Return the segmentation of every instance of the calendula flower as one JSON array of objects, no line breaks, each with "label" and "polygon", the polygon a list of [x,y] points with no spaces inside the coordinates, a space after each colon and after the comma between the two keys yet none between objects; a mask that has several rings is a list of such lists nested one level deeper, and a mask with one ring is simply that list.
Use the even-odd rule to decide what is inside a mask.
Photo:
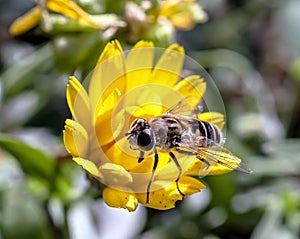
[{"label": "calendula flower", "polygon": [[171,23],[175,28],[182,30],[188,30],[192,29],[195,25],[197,23],[202,23],[206,21],[207,19],[207,14],[203,11],[202,7],[198,4],[196,0],[165,0],[160,3],[158,11],[158,16],[161,17],[166,17]]},{"label": "calendula flower", "polygon": [[143,1],[139,4],[130,1],[125,4],[125,19],[128,25],[129,33],[127,37],[129,41],[135,42],[138,38],[147,39],[157,42],[161,46],[168,45],[174,40],[175,34],[175,30],[190,30],[198,23],[204,23],[207,19],[207,15],[199,4],[194,0],[163,0],[165,1],[160,1],[155,5],[149,1]]},{"label": "calendula flower", "polygon": [[[161,115],[169,108],[181,99],[186,99],[191,109],[195,108],[205,92],[206,84],[200,76],[192,75],[179,81],[184,59],[184,49],[176,43],[168,47],[154,66],[155,50],[152,42],[140,41],[133,48],[126,57],[118,41],[112,41],[107,44],[102,53],[89,82],[87,91],[74,76],[70,77],[66,93],[68,104],[74,120],[67,119],[64,132],[64,143],[73,160],[105,186],[103,193],[103,199],[110,207],[125,208],[131,211],[135,210],[139,203],[152,208],[163,210],[173,208],[176,201],[183,199],[183,195],[187,196],[197,192],[206,187],[203,183],[193,177],[210,173],[214,174],[228,172],[239,165],[235,164],[230,168],[219,165],[208,170],[201,161],[193,156],[175,153],[182,171],[178,178],[178,167],[171,159],[167,152],[159,152],[159,158],[155,173],[152,176],[154,160],[154,155],[145,155],[145,159],[140,162],[138,151],[131,149],[126,135],[132,122],[138,118],[147,119]],[[199,119],[211,122],[221,128],[224,124],[223,115],[218,113],[203,113],[199,115]],[[151,179],[152,181],[151,187],[148,186]]]},{"label": "calendula flower", "polygon": [[[43,21],[44,28],[48,31],[50,31],[55,23],[56,22],[64,23],[68,20],[58,17],[63,16],[68,19],[72,19],[78,21],[78,24],[76,25],[77,29],[81,28],[88,27],[96,29],[104,29],[112,26],[117,27],[124,26],[124,22],[120,21],[115,17],[112,16],[112,14],[105,16],[95,16],[91,15],[86,12],[78,5],[74,1],[70,0],[39,0],[37,6],[33,8],[13,22],[9,30],[11,34],[15,36],[20,35],[26,32],[36,26]],[[54,17],[52,19],[50,13],[55,13]],[[76,24],[73,23],[72,26]]]}]

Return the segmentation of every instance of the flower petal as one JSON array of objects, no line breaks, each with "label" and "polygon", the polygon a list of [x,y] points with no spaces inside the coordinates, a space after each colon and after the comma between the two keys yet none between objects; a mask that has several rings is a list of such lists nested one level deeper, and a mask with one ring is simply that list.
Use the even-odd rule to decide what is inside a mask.
[{"label": "flower petal", "polygon": [[157,83],[165,85],[171,87],[173,87],[178,79],[180,78],[180,74],[182,69],[184,58],[184,49],[180,46],[177,44],[172,44],[171,46],[166,49],[166,50],[160,58],[153,71],[151,75],[151,83]]},{"label": "flower petal", "polygon": [[183,13],[174,14],[174,15],[169,17],[169,19],[174,27],[181,30],[188,30],[192,29],[195,25],[195,22],[193,18],[189,12],[181,12]]},{"label": "flower petal", "polygon": [[187,97],[187,100],[193,110],[197,105],[198,105],[205,92],[206,88],[206,84],[203,79],[199,76],[197,75],[193,75],[187,77],[179,82],[174,88],[174,90],[180,93],[183,97]]},{"label": "flower petal", "polygon": [[82,166],[82,168],[91,174],[96,177],[102,178],[103,177],[99,171],[96,165],[92,162],[86,159],[79,157],[73,157],[73,159],[78,165]]},{"label": "flower petal", "polygon": [[204,159],[211,157],[213,157],[217,160],[223,161],[223,163],[225,158],[226,160],[226,164],[227,164],[231,167],[228,167],[218,163],[211,163],[214,161],[206,159],[210,162],[210,163],[209,167],[207,164],[196,158],[194,160],[193,165],[192,163],[190,167],[185,173],[186,175],[199,176],[213,175],[224,174],[232,171],[236,168],[240,168],[241,159],[228,152],[223,151],[219,151],[211,149],[205,149],[205,152],[202,151],[201,154]]},{"label": "flower petal", "polygon": [[154,186],[156,188],[160,188],[162,189],[150,192],[149,199],[149,203],[146,203],[146,193],[138,193],[137,195],[139,202],[140,202],[146,206],[152,208],[162,210],[167,210],[175,207],[175,205],[176,201],[184,199],[183,198],[183,197],[179,192],[177,189],[176,183],[174,182],[156,181]]},{"label": "flower petal", "polygon": [[65,123],[65,129],[63,132],[63,136],[64,144],[67,150],[71,155],[77,157],[75,156],[85,157],[86,154],[88,150],[88,146],[89,141],[87,132],[86,131],[78,122],[68,119],[67,119]]},{"label": "flower petal", "polygon": [[[149,198],[149,202],[150,203],[146,204],[146,193],[141,193],[137,194],[139,201],[149,207],[161,210],[165,210],[170,209],[175,207],[176,201],[184,199],[177,187],[176,182],[160,181],[156,181],[153,183],[154,188],[161,188],[158,190],[150,192]],[[198,180],[192,177],[186,176],[182,176],[179,180],[178,184],[179,190],[186,196],[188,196],[198,192],[202,189],[207,187]]]},{"label": "flower petal", "polygon": [[202,23],[206,21],[207,21],[208,17],[201,7],[198,3],[194,3],[196,4],[190,4],[186,6],[184,11],[177,13],[174,14],[168,17],[174,27],[181,30],[188,30],[192,29],[195,25],[197,23]]},{"label": "flower petal", "polygon": [[150,118],[156,116],[161,115],[163,111],[163,108],[160,95],[158,89],[158,85],[150,84],[148,84],[143,86],[137,87],[129,92],[125,95],[126,97],[124,102],[124,106],[125,110],[129,115],[133,117],[146,118]]},{"label": "flower petal", "polygon": [[218,163],[215,164],[204,168],[208,171],[207,172],[202,170],[201,175],[206,174],[208,173],[209,175],[220,174],[228,173],[229,172],[239,168],[240,167],[241,159],[234,155],[229,152],[223,151],[216,151],[212,149],[206,149],[205,152],[201,152],[201,154],[204,159],[209,158],[213,156],[214,157],[222,162],[226,159],[226,163],[229,167],[224,166]]},{"label": "flower petal", "polygon": [[102,53],[94,70],[89,86],[89,94],[93,113],[98,111],[101,108],[104,101],[111,93],[117,87],[122,94],[125,92],[126,77],[125,74],[125,61],[122,49],[119,42],[116,40],[108,43],[105,47]]},{"label": "flower petal", "polygon": [[75,120],[79,122],[88,132],[91,127],[91,116],[89,98],[86,91],[85,90],[78,80],[73,76],[71,76],[69,82],[67,86],[66,95],[68,104],[71,112]]},{"label": "flower petal", "polygon": [[119,208],[123,208],[126,209],[131,212],[135,210],[138,204],[138,201],[136,196],[134,193],[119,191],[108,187],[104,189],[103,194],[103,198],[107,205],[111,207]]},{"label": "flower petal", "polygon": [[[158,169],[155,178],[155,180],[160,181],[165,181],[174,182],[177,178],[180,172],[179,168],[178,167],[173,160],[170,159],[164,166]],[[183,174],[193,166],[195,160],[195,156],[189,156],[181,154],[174,152],[180,166],[182,173]],[[160,152],[159,157],[161,154]]]},{"label": "flower petal", "polygon": [[206,186],[201,182],[199,180],[192,177],[187,176],[183,176],[179,179],[178,184],[178,186],[181,192],[186,196],[188,196],[198,192],[202,189],[206,188]]},{"label": "flower petal", "polygon": [[170,107],[177,103],[182,96],[178,92],[174,91],[174,89],[164,85],[159,84],[155,84],[149,83],[149,84],[142,86],[136,88],[127,93],[124,105],[126,112],[135,118],[144,118],[146,119],[155,117],[161,115],[167,111]]},{"label": "flower petal", "polygon": [[61,13],[61,14],[71,18],[80,20],[86,23],[86,24],[95,28],[101,28],[101,25],[95,21],[94,21],[92,17],[87,13],[78,5],[74,2],[70,0],[48,0],[47,3],[47,8],[52,11],[54,12]]},{"label": "flower petal", "polygon": [[114,132],[112,127],[114,118],[113,120],[112,116],[113,112],[121,96],[121,93],[116,87],[107,97],[103,102],[101,106],[99,104],[99,108],[95,114],[96,114],[95,121],[95,128],[97,137],[100,145],[105,145],[112,141],[113,140],[116,133]]},{"label": "flower petal", "polygon": [[12,24],[9,29],[10,34],[17,36],[22,34],[28,31],[34,27],[40,22],[42,15],[42,13],[40,7],[34,7],[28,12],[22,16],[16,19]]},{"label": "flower petal", "polygon": [[129,153],[126,153],[131,151],[129,144],[126,138],[125,137],[120,140],[118,142],[114,142],[114,143],[103,147],[103,150],[108,158],[110,159],[112,163],[116,164],[121,166],[127,170],[129,170],[131,166],[136,165],[137,163],[138,151],[136,157],[132,157]]},{"label": "flower petal", "polygon": [[148,112],[148,116],[150,115],[153,116],[151,117],[160,115],[163,113],[163,109],[162,105],[161,98],[158,93],[159,92],[153,91],[153,89],[152,88],[148,86],[144,86],[143,88],[143,92],[137,97],[137,100],[136,105],[140,106],[144,111]]},{"label": "flower petal", "polygon": [[107,186],[116,187],[121,187],[128,183],[132,182],[133,179],[132,178],[131,174],[127,171],[121,166],[116,164],[110,163],[103,163],[99,168],[99,170],[104,177],[104,182]]},{"label": "flower petal", "polygon": [[159,7],[159,15],[167,17],[174,27],[178,29],[184,30],[188,30],[192,28],[195,24],[201,22],[205,22],[207,19],[207,14],[206,14],[198,3],[192,0],[165,0],[167,1],[162,1]]},{"label": "flower petal", "polygon": [[127,92],[134,88],[148,83],[150,74],[152,70],[154,57],[154,47],[152,42],[144,41],[139,41],[132,49],[129,53],[126,59],[126,67],[127,81],[126,90]]},{"label": "flower petal", "polygon": [[95,116],[100,118],[104,115],[110,112],[114,109],[118,102],[121,96],[121,93],[119,89],[117,88],[115,88],[108,96],[104,101],[102,105],[101,105],[99,109],[96,113],[98,114]]},{"label": "flower petal", "polygon": [[[142,162],[138,163],[139,152],[136,149],[135,151],[130,148],[130,144],[125,136],[118,141],[111,145],[109,145],[103,148],[108,158],[111,159],[114,164],[122,165],[126,170],[132,173],[147,173],[152,172],[154,157],[154,155],[145,158]],[[157,170],[166,165],[170,161],[170,157],[168,153],[159,153],[159,161],[157,166]]]}]

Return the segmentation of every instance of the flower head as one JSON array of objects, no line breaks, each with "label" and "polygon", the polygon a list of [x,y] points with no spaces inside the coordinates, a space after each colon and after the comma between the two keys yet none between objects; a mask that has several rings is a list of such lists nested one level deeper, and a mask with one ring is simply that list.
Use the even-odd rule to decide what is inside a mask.
[{"label": "flower head", "polygon": [[194,0],[163,0],[157,2],[157,5],[150,1],[143,1],[139,4],[130,1],[125,4],[125,19],[129,28],[128,40],[134,42],[138,39],[149,39],[156,42],[161,46],[169,45],[174,39],[176,29],[181,30],[190,30],[198,23],[203,23],[208,19],[207,15],[200,5]]},{"label": "flower head", "polygon": [[159,7],[158,15],[161,17],[166,17],[172,24],[175,28],[182,30],[189,30],[194,27],[196,23],[201,23],[206,21],[207,19],[207,15],[202,9],[200,5],[194,0],[164,0],[166,1],[162,1]]},{"label": "flower head", "polygon": [[[206,84],[200,76],[194,75],[189,76],[179,81],[184,59],[184,49],[175,43],[166,49],[154,66],[155,48],[151,42],[142,41],[138,42],[126,57],[118,41],[112,41],[107,44],[100,57],[94,71],[89,80],[88,91],[83,87],[76,78],[72,76],[67,87],[67,101],[74,120],[66,120],[64,135],[64,144],[76,163],[106,186],[103,192],[103,199],[110,207],[127,208],[130,212],[136,209],[138,202],[149,207],[163,210],[175,207],[175,201],[183,200],[183,195],[187,196],[200,191],[205,185],[193,177],[209,173],[215,174],[228,172],[239,165],[233,163],[231,168],[219,165],[208,170],[204,163],[194,156],[174,153],[179,165],[174,164],[168,152],[158,151],[159,160],[153,172],[155,158],[153,153],[145,154],[143,160],[139,160],[139,152],[131,148],[126,135],[132,122],[139,118],[148,119],[162,115],[169,108],[181,99],[186,99],[191,112],[197,105],[205,92]],[[199,114],[198,119],[214,124],[221,129],[224,124],[223,115],[216,113],[207,113]],[[182,171],[179,175],[179,167]]]},{"label": "flower head", "polygon": [[[107,22],[107,18],[103,18],[103,17],[99,19],[95,16],[91,15],[86,12],[77,4],[71,0],[40,0],[38,5],[30,10],[22,16],[15,20],[11,25],[9,30],[11,34],[15,36],[20,35],[26,32],[34,27],[40,23],[43,23],[45,30],[51,31],[54,24],[55,19],[57,18],[56,22],[63,23],[67,22],[67,19],[71,19],[77,21],[77,29],[85,27],[95,29],[104,29],[110,26],[124,26],[124,23],[113,18],[109,16],[110,20]],[[50,13],[54,13],[52,16],[55,16],[52,18]],[[60,18],[65,17],[67,18]]]}]

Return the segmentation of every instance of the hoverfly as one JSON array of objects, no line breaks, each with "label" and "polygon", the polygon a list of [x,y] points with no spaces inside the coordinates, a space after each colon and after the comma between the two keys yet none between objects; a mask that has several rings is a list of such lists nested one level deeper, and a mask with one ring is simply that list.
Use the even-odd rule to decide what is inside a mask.
[{"label": "hoverfly", "polygon": [[163,115],[148,119],[139,118],[133,121],[128,132],[126,133],[131,149],[139,151],[138,163],[142,162],[146,152],[154,152],[154,162],[151,177],[147,187],[146,203],[149,203],[150,188],[154,178],[154,174],[159,160],[159,156],[158,152],[168,152],[178,169],[178,175],[176,180],[177,190],[184,197],[178,186],[178,181],[182,173],[182,169],[177,158],[173,152],[176,151],[180,154],[193,156],[202,161],[208,168],[212,164],[219,164],[233,170],[249,174],[253,171],[243,165],[240,159],[221,146],[224,142],[224,138],[222,132],[215,124],[200,120],[194,114],[187,115],[183,112],[191,112],[186,97],[171,107]]}]

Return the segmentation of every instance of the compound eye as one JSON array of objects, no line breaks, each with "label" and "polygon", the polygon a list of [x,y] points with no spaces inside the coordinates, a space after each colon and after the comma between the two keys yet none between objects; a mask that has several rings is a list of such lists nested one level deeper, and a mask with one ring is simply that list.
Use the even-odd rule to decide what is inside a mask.
[{"label": "compound eye", "polygon": [[139,134],[137,140],[138,147],[139,146],[143,147],[149,145],[151,142],[151,136],[146,133],[142,132],[140,133]]},{"label": "compound eye", "polygon": [[147,151],[148,150],[152,149],[154,145],[154,141],[152,136],[150,132],[147,130],[145,130],[143,131],[138,134],[137,141],[137,145],[142,148],[142,149]]}]

